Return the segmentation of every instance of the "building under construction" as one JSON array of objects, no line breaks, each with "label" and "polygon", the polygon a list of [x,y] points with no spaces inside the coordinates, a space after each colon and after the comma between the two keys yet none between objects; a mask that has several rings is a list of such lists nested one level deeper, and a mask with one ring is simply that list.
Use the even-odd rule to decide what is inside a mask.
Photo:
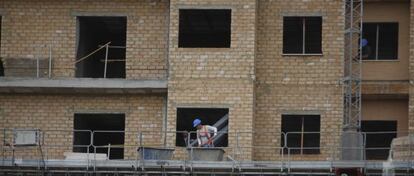
[{"label": "building under construction", "polygon": [[[408,0],[102,0],[0,0],[0,140],[0,175],[193,175],[342,175],[414,175],[414,5]],[[213,138],[214,148],[199,148],[196,144],[196,134],[192,122],[199,117],[203,124],[217,127],[219,133]]]}]

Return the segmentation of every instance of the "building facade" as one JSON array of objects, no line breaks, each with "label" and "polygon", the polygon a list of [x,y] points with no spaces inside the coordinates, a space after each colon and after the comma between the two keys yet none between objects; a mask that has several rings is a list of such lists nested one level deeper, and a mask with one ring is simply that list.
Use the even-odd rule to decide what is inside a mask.
[{"label": "building facade", "polygon": [[[194,131],[192,120],[200,117],[203,123],[213,125],[225,116],[229,117],[223,128],[228,132],[218,146],[244,160],[276,160],[288,152],[295,159],[323,160],[339,156],[340,137],[343,125],[344,27],[344,4],[342,0],[154,0],[57,1],[2,0],[0,4],[1,26],[0,128],[7,129],[39,129],[43,133],[42,142],[49,146],[48,158],[63,158],[65,152],[87,152],[90,141],[89,133],[96,131],[93,145],[101,146],[100,153],[105,153],[108,144],[120,145],[122,149],[114,149],[110,158],[134,159],[136,154],[135,148],[139,143],[150,146],[165,146],[177,148],[173,157],[185,158],[184,135],[175,131]],[[375,142],[378,137],[388,139],[382,144],[389,147],[391,138],[405,136],[414,131],[412,68],[414,61],[413,8],[409,0],[366,0],[364,4],[363,35],[368,41],[369,50],[363,54],[362,69],[362,132],[381,132],[381,135],[367,137],[367,145]],[[29,149],[16,153],[17,157],[26,158],[36,157],[37,149]],[[12,131],[6,130],[2,133],[3,145],[12,141]],[[126,131],[122,136],[110,131]],[[384,159],[374,153],[369,157]]]}]

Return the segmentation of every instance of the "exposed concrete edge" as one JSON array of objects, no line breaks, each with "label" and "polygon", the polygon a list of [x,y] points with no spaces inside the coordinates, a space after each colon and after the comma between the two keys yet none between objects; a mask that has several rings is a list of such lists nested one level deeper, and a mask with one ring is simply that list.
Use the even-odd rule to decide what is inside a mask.
[{"label": "exposed concrete edge", "polygon": [[209,4],[201,5],[194,5],[182,4],[178,4],[175,6],[179,9],[231,9],[231,10],[235,9],[235,6],[233,5],[213,5]]},{"label": "exposed concrete edge", "polygon": [[409,80],[362,80],[362,84],[405,84],[409,83]]},{"label": "exposed concrete edge", "polygon": [[186,104],[180,103],[182,104],[177,104],[173,102],[174,103],[172,103],[174,107],[179,108],[226,108],[228,109],[232,107],[232,105],[228,104],[208,104],[198,103]]},{"label": "exposed concrete edge", "polygon": [[320,17],[327,16],[325,12],[281,12],[281,15],[284,17],[288,17],[303,16],[318,17]]},{"label": "exposed concrete edge", "polygon": [[127,17],[128,15],[127,13],[115,12],[96,12],[80,11],[71,11],[70,15],[73,16],[77,17],[80,16],[80,17],[83,16],[96,16],[109,17],[107,16],[116,17]]},{"label": "exposed concrete edge", "polygon": [[361,90],[363,95],[408,95],[409,93],[409,87],[410,85],[408,80],[393,80],[389,81],[371,80],[372,81],[363,80]]},{"label": "exposed concrete edge", "polygon": [[9,92],[18,93],[64,93],[163,93],[167,92],[167,80],[137,80],[115,79],[88,78],[68,79],[47,79],[15,78],[0,78],[0,93],[11,93]]},{"label": "exposed concrete edge", "polygon": [[281,113],[281,114],[286,115],[320,115],[324,114],[324,112],[320,110],[283,110]]}]

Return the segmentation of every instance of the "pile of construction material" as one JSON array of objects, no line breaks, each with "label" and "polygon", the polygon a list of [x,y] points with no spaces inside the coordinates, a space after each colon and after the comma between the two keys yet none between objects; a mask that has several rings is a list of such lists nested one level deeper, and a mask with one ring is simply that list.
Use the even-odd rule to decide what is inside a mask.
[{"label": "pile of construction material", "polygon": [[410,134],[412,135],[401,137],[400,137],[393,139],[391,146],[390,157],[393,161],[413,161],[414,159],[414,134]]}]

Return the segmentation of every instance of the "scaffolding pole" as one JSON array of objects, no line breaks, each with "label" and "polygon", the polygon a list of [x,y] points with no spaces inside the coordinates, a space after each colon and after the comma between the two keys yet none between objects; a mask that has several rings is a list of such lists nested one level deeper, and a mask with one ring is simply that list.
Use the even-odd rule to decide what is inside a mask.
[{"label": "scaffolding pole", "polygon": [[357,131],[360,129],[361,113],[361,67],[362,49],[360,44],[359,44],[362,38],[362,27],[363,5],[363,0],[345,0],[345,35],[344,58],[344,83],[343,81],[344,89],[344,131]]},{"label": "scaffolding pole", "polygon": [[341,160],[364,160],[364,137],[360,132],[361,110],[361,70],[362,46],[359,44],[362,39],[362,28],[363,6],[363,0],[344,0],[345,35],[344,38],[344,75],[343,82],[344,104],[343,127],[343,131],[341,139]]}]

